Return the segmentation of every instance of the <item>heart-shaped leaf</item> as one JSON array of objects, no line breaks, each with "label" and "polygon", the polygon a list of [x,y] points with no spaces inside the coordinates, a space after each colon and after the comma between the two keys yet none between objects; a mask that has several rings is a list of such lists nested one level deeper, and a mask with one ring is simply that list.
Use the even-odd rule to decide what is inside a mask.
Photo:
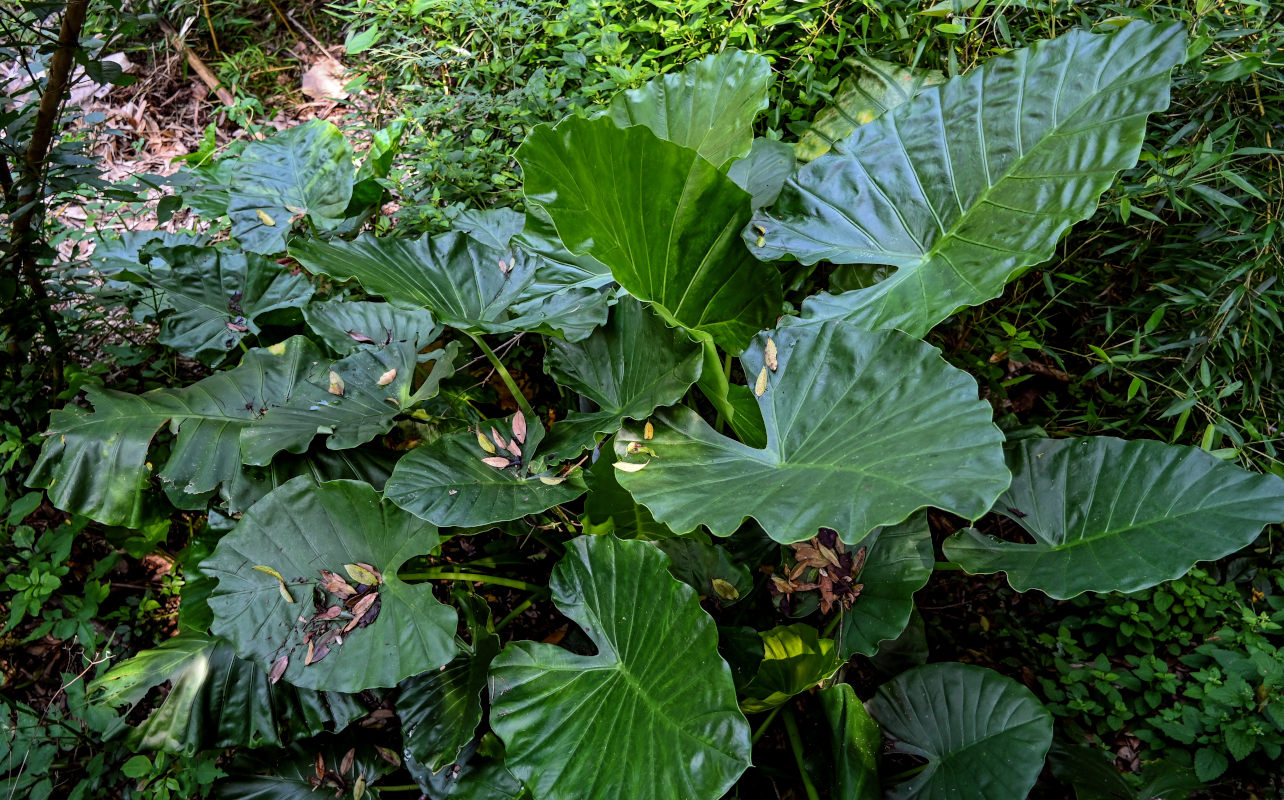
[{"label": "heart-shaped leaf", "polygon": [[802,168],[769,211],[759,213],[744,235],[759,258],[890,265],[898,271],[871,288],[837,295],[820,294],[804,303],[804,318],[848,318],[867,328],[896,328],[920,336],[961,306],[977,305],[1001,294],[1004,284],[1028,267],[1049,259],[1062,232],[1091,215],[1117,172],[1135,164],[1144,137],[1146,114],[1168,107],[1169,70],[1185,58],[1184,25],[1133,22],[1111,37],[1076,31],[991,60],[975,70],[928,91],[854,131],[839,147]]},{"label": "heart-shaped leaf", "polygon": [[260,141],[248,144],[232,164],[229,177],[227,213],[231,220],[233,236],[245,250],[253,253],[272,254],[284,251],[293,221],[304,214],[319,228],[332,229],[342,222],[351,197],[354,177],[351,145],[332,122],[315,119]]},{"label": "heart-shaped leaf", "polygon": [[682,72],[660,76],[638,88],[620,93],[613,98],[606,114],[621,127],[644,125],[660,138],[694,150],[712,164],[719,167],[749,152],[753,137],[753,121],[768,105],[768,92],[773,76],[767,59],[759,55],[731,49],[687,64]]},{"label": "heart-shaped leaf", "polygon": [[[586,491],[582,473],[578,468],[563,477],[550,471],[542,475],[524,475],[515,455],[491,454],[481,446],[474,432],[445,435],[432,443],[415,448],[399,461],[385,488],[386,497],[404,509],[441,527],[471,527],[517,519],[575,499]],[[503,422],[483,425],[481,430],[504,429]]]},{"label": "heart-shaped leaf", "polygon": [[[366,290],[402,307],[428,309],[441,324],[477,333],[504,333],[516,331],[559,332],[559,322],[529,291],[543,260],[522,250],[492,248],[460,232],[453,232],[419,239],[397,239],[363,234],[353,241],[304,240],[293,245],[289,253],[311,271],[325,274],[337,280],[357,280]],[[576,308],[557,306],[572,322]]]},{"label": "heart-shaped leaf", "polygon": [[[668,575],[665,557],[649,544],[603,536],[574,538],[553,573],[549,588],[560,611],[580,626],[597,648],[596,655],[579,656],[552,645],[521,641],[510,643],[492,664],[492,728],[506,743],[508,768],[528,786],[538,800],[581,798],[651,800],[719,798],[750,764],[749,726],[737,708],[730,670],[717,653],[717,634],[712,620],[701,609],[692,590]],[[628,764],[645,765],[645,769],[620,769]]]},{"label": "heart-shaped leaf", "polygon": [[972,573],[1006,572],[1009,583],[1020,592],[1034,587],[1060,600],[1086,592],[1135,591],[1183,576],[1197,561],[1215,560],[1250,545],[1266,525],[1284,521],[1284,481],[1276,476],[1251,473],[1220,460],[1199,449],[1148,441],[1128,441],[1101,436],[1075,439],[1021,441],[1007,450],[1014,481],[994,509],[1011,518],[1036,540],[1031,544],[1002,541],[970,529],[954,534],[944,545],[946,555]]},{"label": "heart-shaped leaf", "polygon": [[[681,406],[656,412],[651,440],[639,425],[626,425],[615,439],[616,456],[631,464],[628,472],[617,465],[617,480],[660,521],[677,531],[704,524],[717,536],[728,536],[751,516],[777,541],[788,543],[810,539],[823,527],[837,531],[846,543],[856,544],[877,526],[897,524],[922,507],[935,506],[972,519],[986,512],[1010,480],[1002,459],[1002,438],[971,377],[945,363],[933,347],[896,331],[868,332],[842,321],[822,324],[786,327],[758,336],[740,360],[746,375],[752,377],[767,432],[767,447],[759,451],[717,433],[694,412]],[[775,348],[775,370],[767,363],[768,348]]]},{"label": "heart-shaped leaf", "polygon": [[702,348],[681,330],[668,327],[656,314],[633,298],[624,297],[614,306],[609,323],[581,342],[572,343],[550,340],[546,348],[545,371],[559,383],[599,405],[597,412],[573,412],[555,424],[545,442],[543,451],[553,460],[572,458],[598,443],[599,434],[614,433],[626,419],[642,419],[658,407],[676,404],[699,377],[702,361]]},{"label": "heart-shaped leaf", "polygon": [[792,697],[820,683],[833,674],[843,663],[833,640],[820,637],[815,628],[805,623],[796,623],[788,626],[780,626],[760,633],[764,648],[764,655],[755,678],[746,686],[740,706],[745,713],[761,713],[782,705]]},{"label": "heart-shaped leaf", "polygon": [[847,658],[854,654],[873,656],[883,641],[896,639],[908,623],[914,608],[913,595],[927,583],[934,566],[934,555],[925,513],[919,513],[902,523],[878,529],[861,542],[861,547],[867,547],[864,566],[856,578],[864,587],[853,606],[844,613],[838,638],[842,655]]},{"label": "heart-shaped leaf", "polygon": [[[455,656],[456,611],[434,599],[430,585],[410,586],[397,579],[397,570],[410,558],[430,552],[439,542],[436,528],[384,501],[372,487],[356,481],[334,481],[319,485],[304,476],[280,486],[247,511],[233,531],[221,539],[213,555],[200,568],[220,583],[208,602],[215,617],[213,632],[233,642],[239,654],[270,671],[284,658],[288,662],[281,679],[305,688],[352,692],[374,687],[392,687],[406,677],[445,665]],[[381,573],[384,583],[367,589],[362,597],[374,597],[363,607],[323,590],[321,570],[343,573],[343,564],[369,564]],[[327,611],[337,608],[339,616],[326,618]],[[279,572],[279,579],[264,570]]]},{"label": "heart-shaped leaf", "polygon": [[978,800],[1008,800],[1025,797],[1037,779],[1052,740],[1052,716],[1026,687],[989,669],[955,663],[937,663],[900,673],[882,686],[866,708],[883,727],[895,751],[928,759],[924,769],[900,784],[887,788],[884,796],[893,800],[940,800],[963,797]]},{"label": "heart-shaped leaf", "polygon": [[339,731],[349,722],[370,712],[354,697],[336,693],[319,693],[282,683],[272,684],[267,673],[256,665],[237,657],[229,643],[204,634],[186,632],[120,663],[90,684],[89,699],[110,707],[137,706],[152,687],[169,680],[172,686],[162,705],[131,731],[127,741],[132,748],[188,754],[210,748],[278,746],[328,730]]},{"label": "heart-shaped leaf", "polygon": [[878,771],[879,759],[882,749],[882,738],[880,728],[856,696],[852,687],[847,684],[837,684],[821,691],[819,695],[823,711],[831,729],[834,772],[833,797],[848,800],[880,800],[882,796]]},{"label": "heart-shaped leaf", "polygon": [[313,288],[302,274],[292,274],[275,263],[258,255],[215,247],[182,246],[157,249],[154,254],[169,267],[147,269],[143,274],[149,284],[164,292],[163,304],[174,311],[162,321],[159,341],[183,354],[209,364],[218,364],[249,334],[259,334],[258,318],[272,311],[304,306],[312,296]]},{"label": "heart-shaped leaf", "polygon": [[751,197],[693,150],[660,139],[642,125],[621,129],[608,119],[569,118],[555,127],[537,126],[516,153],[524,173],[526,198],[549,214],[563,243],[572,253],[586,253],[609,267],[615,280],[638,299],[657,304],[663,317],[675,324],[709,334],[726,349],[738,353],[753,333],[772,323],[779,312],[782,296],[779,276],[774,267],[755,261],[738,239],[738,232],[749,221]]}]

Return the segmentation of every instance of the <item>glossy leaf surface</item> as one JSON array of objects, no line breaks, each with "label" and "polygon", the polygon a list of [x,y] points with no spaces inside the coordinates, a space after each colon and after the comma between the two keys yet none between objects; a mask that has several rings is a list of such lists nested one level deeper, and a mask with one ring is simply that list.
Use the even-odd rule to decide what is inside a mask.
[{"label": "glossy leaf surface", "polygon": [[947,557],[974,573],[1006,572],[1010,584],[1019,591],[1036,588],[1060,600],[1085,592],[1134,591],[1183,576],[1196,562],[1216,560],[1251,544],[1265,526],[1284,520],[1284,479],[1248,472],[1194,447],[1175,446],[1153,441],[1128,441],[1101,436],[1075,439],[1021,441],[1007,450],[1014,481],[994,509],[1014,520],[1034,538],[1034,544],[1007,542],[968,529],[955,534],[944,545]]},{"label": "glossy leaf surface", "polygon": [[913,595],[927,583],[934,566],[932,543],[925,514],[920,513],[899,524],[878,529],[860,543],[867,548],[864,567],[856,578],[864,586],[853,606],[845,612],[838,633],[841,653],[845,658],[855,654],[873,657],[882,641],[896,639],[908,623],[914,608]]},{"label": "glossy leaf surface", "polygon": [[229,179],[227,212],[232,224],[232,234],[245,250],[253,253],[272,254],[284,251],[292,222],[305,214],[318,228],[331,229],[341,222],[352,195],[354,175],[351,145],[332,122],[315,119],[262,140],[248,144],[232,165]]},{"label": "glossy leaf surface", "polygon": [[[484,463],[482,459],[494,456],[480,446],[475,431],[444,436],[432,443],[415,448],[399,461],[385,488],[386,496],[406,510],[441,527],[469,527],[517,519],[575,499],[587,489],[578,469],[560,482],[552,484],[541,481],[538,475],[523,475],[518,465],[499,467]],[[546,479],[558,480],[552,471],[543,474]]]},{"label": "glossy leaf surface", "polygon": [[396,342],[413,342],[417,350],[424,348],[440,335],[442,328],[435,324],[430,312],[424,309],[405,309],[386,302],[331,300],[310,303],[303,311],[307,326],[331,349],[342,357],[363,350],[376,350]]},{"label": "glossy leaf surface", "polygon": [[597,460],[585,473],[588,492],[584,501],[584,532],[596,535],[612,534],[622,539],[638,538],[653,541],[668,539],[681,535],[655,520],[651,513],[618,484],[616,477],[614,451],[605,447]]},{"label": "glossy leaf surface", "polygon": [[643,126],[620,129],[608,119],[588,120],[570,117],[556,127],[538,126],[516,153],[524,172],[526,198],[549,214],[562,241],[572,253],[586,253],[609,267],[616,281],[640,300],[657,304],[665,318],[684,327],[708,333],[726,349],[738,353],[752,334],[773,322],[782,302],[780,279],[774,267],[755,261],[739,240],[739,231],[749,221],[751,197],[694,151],[660,139]]},{"label": "glossy leaf surface", "polygon": [[[340,480],[319,485],[306,478],[296,478],[272,492],[245,513],[237,527],[220,541],[213,555],[201,564],[202,571],[220,581],[208,603],[215,616],[212,632],[233,642],[239,654],[270,671],[282,657],[289,660],[282,679],[301,687],[352,692],[374,687],[390,687],[409,676],[445,665],[455,656],[456,611],[434,599],[431,585],[410,586],[397,579],[397,571],[408,559],[430,552],[439,542],[436,528],[386,502],[367,484]],[[306,664],[310,644],[322,640],[315,631],[332,629],[332,624],[316,626],[308,621],[323,610],[341,604],[341,599],[322,588],[321,569],[347,576],[345,564],[372,564],[382,575],[376,616],[369,624],[344,632],[325,658]],[[276,571],[280,579],[256,566]],[[351,621],[342,616],[334,625]],[[283,599],[287,591],[294,602]]]},{"label": "glossy leaf surface", "polygon": [[[717,536],[731,535],[746,517],[754,517],[777,542],[796,542],[812,538],[820,527],[833,528],[849,545],[858,542],[877,526],[899,523],[920,507],[935,506],[972,519],[986,512],[1010,480],[1002,459],[1001,435],[991,422],[991,408],[978,399],[974,379],[946,364],[934,348],[896,331],[866,332],[842,321],[790,327],[759,335],[740,360],[745,374],[753,379],[767,433],[767,448],[754,449],[717,433],[692,410],[680,406],[655,413],[653,439],[646,441],[640,425],[627,425],[615,439],[616,456],[643,468],[617,474],[618,481],[660,521],[679,531],[704,523]],[[769,341],[776,351],[776,371],[766,364]],[[642,445],[655,454],[628,451]]]},{"label": "glossy leaf surface", "polygon": [[832,675],[843,664],[833,640],[820,637],[816,629],[804,622],[786,626],[780,626],[760,633],[764,648],[764,655],[756,676],[745,689],[740,706],[745,713],[761,713],[781,705],[795,695],[816,685]]},{"label": "glossy leaf surface", "polygon": [[[648,543],[603,537],[580,537],[568,543],[567,554],[554,570],[550,587],[559,610],[582,628],[597,648],[596,655],[578,656],[553,645],[521,641],[510,643],[493,662],[492,728],[506,743],[508,768],[528,786],[538,800],[581,798],[656,800],[680,797],[696,800],[720,798],[749,764],[749,729],[737,707],[730,671],[717,652],[717,634],[712,620],[701,609],[692,590],[669,576],[665,557]],[[645,769],[621,769],[621,765],[644,765]]]},{"label": "glossy leaf surface", "polygon": [[643,419],[656,408],[677,403],[701,375],[702,349],[683,330],[670,328],[652,311],[631,297],[622,297],[613,308],[609,323],[580,343],[548,341],[544,369],[558,383],[598,404],[598,412],[572,412],[554,425],[543,446],[551,459],[574,458],[584,449],[595,447],[601,435],[616,432],[626,419]]},{"label": "glossy leaf surface", "polygon": [[887,788],[884,796],[893,800],[933,800],[962,797],[978,800],[1008,800],[1025,797],[1036,782],[1052,740],[1052,716],[1027,688],[989,669],[956,663],[938,663],[903,672],[882,685],[867,705],[871,715],[881,724],[895,751],[928,759],[925,769],[902,783]]},{"label": "glossy leaf surface", "polygon": [[768,106],[768,92],[773,76],[767,59],[763,56],[730,49],[687,64],[682,71],[660,76],[638,88],[620,93],[614,97],[606,113],[620,127],[644,125],[660,138],[696,151],[706,160],[718,167],[749,152],[753,137],[752,122]]},{"label": "glossy leaf surface", "polygon": [[805,302],[805,318],[848,318],[867,328],[897,328],[920,336],[961,306],[976,305],[999,295],[1005,283],[1026,268],[1050,258],[1058,238],[1070,225],[1091,215],[1117,172],[1135,164],[1144,137],[1146,114],[1168,107],[1169,70],[1185,58],[1183,26],[1135,22],[1109,37],[1076,31],[994,59],[856,129],[839,147],[802,168],[769,211],[759,213],[745,235],[759,258],[892,265],[898,271],[870,289],[837,295],[821,294]]},{"label": "glossy leaf surface", "polygon": [[832,754],[834,769],[834,781],[833,796],[847,800],[882,800],[879,778],[879,762],[882,749],[882,737],[879,725],[869,714],[849,684],[841,683],[820,691],[819,696],[823,711],[831,729]]},{"label": "glossy leaf surface", "polygon": [[163,703],[129,734],[128,743],[139,750],[158,750],[189,755],[206,748],[278,746],[328,730],[335,731],[369,712],[356,698],[344,694],[314,692],[284,683],[272,684],[263,668],[237,657],[229,643],[204,634],[184,633],[118,664],[90,685],[90,699],[111,707],[136,706],[153,687],[169,680],[173,684]]}]

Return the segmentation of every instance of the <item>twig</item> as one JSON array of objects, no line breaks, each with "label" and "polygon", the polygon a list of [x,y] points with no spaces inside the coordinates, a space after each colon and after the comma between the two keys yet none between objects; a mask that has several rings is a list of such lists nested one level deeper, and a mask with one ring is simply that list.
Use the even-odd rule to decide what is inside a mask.
[{"label": "twig", "polygon": [[188,63],[210,90],[216,94],[222,104],[229,107],[235,105],[235,98],[231,91],[224,87],[215,75],[193,51],[185,45],[177,30],[165,18],[159,18],[159,24],[173,48],[185,56]]}]

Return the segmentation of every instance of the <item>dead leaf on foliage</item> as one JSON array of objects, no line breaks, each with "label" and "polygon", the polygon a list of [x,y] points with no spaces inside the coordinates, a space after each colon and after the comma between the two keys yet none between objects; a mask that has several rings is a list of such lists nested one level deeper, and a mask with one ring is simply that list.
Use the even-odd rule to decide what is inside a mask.
[{"label": "dead leaf on foliage", "polygon": [[344,89],[346,78],[343,67],[337,61],[326,59],[317,63],[304,73],[301,79],[301,91],[306,95],[318,100],[333,100],[340,101],[345,100],[350,96]]}]

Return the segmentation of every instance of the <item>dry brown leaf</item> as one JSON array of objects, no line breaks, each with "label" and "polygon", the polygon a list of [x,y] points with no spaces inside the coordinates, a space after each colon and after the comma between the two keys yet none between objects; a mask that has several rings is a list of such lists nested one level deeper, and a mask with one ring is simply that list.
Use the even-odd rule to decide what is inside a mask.
[{"label": "dry brown leaf", "polygon": [[332,370],[329,373],[329,385],[328,390],[332,395],[343,396],[345,387],[343,378],[336,372]]},{"label": "dry brown leaf", "polygon": [[283,655],[274,662],[269,674],[269,679],[270,683],[274,684],[278,682],[288,668],[289,660],[288,655]]},{"label": "dry brown leaf", "polygon": [[385,386],[391,383],[396,377],[398,371],[394,368],[382,374],[377,381],[377,386]]},{"label": "dry brown leaf", "polygon": [[505,457],[494,456],[481,459],[481,461],[489,466],[499,469],[503,469],[509,467],[509,459]]},{"label": "dry brown leaf", "polygon": [[769,337],[765,349],[765,365],[773,372],[777,371],[778,365],[778,354],[777,347],[773,339]]},{"label": "dry brown leaf", "polygon": [[512,429],[514,438],[521,443],[525,443],[527,431],[527,422],[522,411],[518,410],[515,414],[512,421]]}]

